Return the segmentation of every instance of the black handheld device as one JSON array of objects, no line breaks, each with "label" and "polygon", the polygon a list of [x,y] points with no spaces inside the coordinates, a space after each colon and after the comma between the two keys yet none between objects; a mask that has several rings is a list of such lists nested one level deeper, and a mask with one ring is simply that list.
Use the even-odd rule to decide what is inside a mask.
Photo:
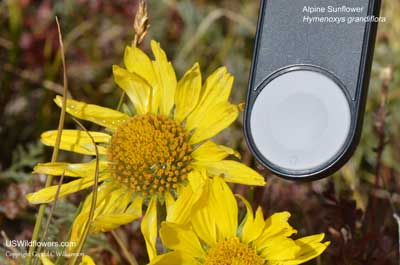
[{"label": "black handheld device", "polygon": [[297,180],[310,180],[322,178],[333,173],[346,163],[353,153],[359,141],[367,95],[375,40],[381,2],[377,0],[262,0],[258,25],[246,104],[244,122],[246,140],[251,151],[262,164],[276,174],[285,178]]}]

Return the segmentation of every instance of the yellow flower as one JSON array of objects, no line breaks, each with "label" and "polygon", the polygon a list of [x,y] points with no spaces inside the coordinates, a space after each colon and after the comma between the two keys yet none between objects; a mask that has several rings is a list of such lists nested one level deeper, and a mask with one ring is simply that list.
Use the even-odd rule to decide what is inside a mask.
[{"label": "yellow flower", "polygon": [[[102,183],[98,188],[96,207],[90,233],[108,231],[142,216],[142,204],[148,204],[141,226],[150,258],[156,255],[155,243],[157,234],[158,205],[172,209],[171,205],[175,204],[169,215],[169,220],[179,221],[198,198],[192,190],[187,188],[189,183],[188,177],[203,169],[214,175],[224,175],[224,181],[252,185],[264,185],[265,181],[258,173],[241,163],[234,160],[225,160],[230,155],[240,157],[236,151],[223,145],[218,145],[209,139],[217,134],[234,122],[239,114],[239,106],[229,102],[233,79],[224,67],[218,69],[203,83],[198,63],[185,73],[181,80],[177,81],[174,69],[157,42],[152,41],[151,46],[155,59],[151,60],[143,51],[134,47],[126,47],[124,58],[126,69],[113,65],[114,81],[124,90],[134,106],[135,115],[130,116],[118,111],[69,99],[67,101],[66,111],[75,117],[95,123],[106,128],[105,132],[89,132],[98,146],[100,157],[100,171],[99,178]],[[79,179],[61,185],[59,197],[93,186],[94,182],[95,161],[84,163],[65,163],[61,162],[38,164],[33,172],[52,175],[62,175]],[[63,130],[61,140],[60,149],[86,155],[95,155],[95,149],[90,138],[84,131],[72,130]],[[88,217],[92,198],[92,193],[86,199],[80,213],[74,222],[70,241],[78,241]],[[58,186],[52,186],[28,195],[28,200],[32,203],[46,203],[53,200]],[[57,131],[49,131],[42,134],[41,140],[46,145],[54,147]],[[55,101],[58,106],[62,106],[62,97],[56,97]]]},{"label": "yellow flower", "polygon": [[287,212],[276,213],[264,221],[262,210],[259,206],[254,216],[251,206],[243,197],[239,196],[247,208],[247,213],[242,222],[238,225],[238,207],[234,196],[227,184],[219,177],[215,177],[211,180],[206,180],[201,197],[194,206],[190,218],[180,224],[169,222],[163,222],[160,231],[160,235],[163,245],[172,251],[156,257],[151,261],[150,265],[181,265],[201,264],[210,265],[293,265],[303,263],[320,255],[328,246],[330,242],[322,242],[324,234],[313,235],[294,240],[289,237],[297,232],[289,225],[288,220],[291,215]]}]

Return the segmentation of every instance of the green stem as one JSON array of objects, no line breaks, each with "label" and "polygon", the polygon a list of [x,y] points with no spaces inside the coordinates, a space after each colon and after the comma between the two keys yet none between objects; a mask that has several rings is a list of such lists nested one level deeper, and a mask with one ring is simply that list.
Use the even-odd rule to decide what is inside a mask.
[{"label": "green stem", "polygon": [[[55,143],[52,155],[51,162],[55,162],[58,158],[59,148],[61,140],[62,131],[64,124],[66,109],[68,85],[67,78],[65,59],[64,50],[61,31],[59,22],[56,16],[56,21],[58,32],[60,47],[60,51],[62,56],[63,74],[64,87],[63,88],[63,97],[62,108],[59,120],[58,129]],[[39,236],[41,226],[47,204],[41,204],[39,208],[38,215],[35,224],[32,237],[32,241],[37,241]],[[31,264],[32,260],[32,257],[36,247],[34,243],[29,249],[29,252],[27,257],[26,264]],[[46,180],[45,187],[49,187],[52,182],[53,176],[48,175]]]},{"label": "green stem", "polygon": [[125,95],[125,91],[123,91],[120,97],[119,102],[117,108],[117,109],[119,112],[121,108],[124,101]]}]

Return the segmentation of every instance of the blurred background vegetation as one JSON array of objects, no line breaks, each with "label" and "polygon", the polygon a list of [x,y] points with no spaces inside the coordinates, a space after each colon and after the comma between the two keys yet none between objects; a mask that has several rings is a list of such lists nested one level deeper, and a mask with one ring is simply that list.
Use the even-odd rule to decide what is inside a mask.
[{"label": "blurred background vegetation", "polygon": [[[23,195],[38,189],[44,185],[45,176],[33,176],[29,173],[36,162],[49,161],[51,150],[42,146],[37,140],[43,131],[56,128],[59,110],[52,100],[62,89],[62,73],[55,17],[60,19],[65,43],[70,93],[75,99],[109,107],[116,107],[121,92],[113,82],[111,64],[122,64],[123,49],[133,38],[132,24],[137,5],[137,0],[104,1],[100,0],[51,1],[47,0],[6,0],[0,2],[0,227],[3,239],[30,239],[38,207],[29,205]],[[325,232],[332,244],[323,256],[309,264],[363,264],[374,265],[397,264],[398,228],[393,214],[400,208],[400,0],[383,2],[382,15],[387,17],[387,22],[379,25],[370,89],[363,133],[360,145],[351,161],[332,177],[312,183],[291,183],[273,176],[258,165],[247,149],[243,138],[241,118],[230,129],[217,137],[220,142],[239,149],[245,162],[259,170],[267,177],[268,185],[264,188],[250,188],[238,186],[234,189],[251,199],[254,206],[262,204],[265,214],[286,210],[292,213],[291,225],[299,229],[299,235]],[[150,34],[141,48],[149,52],[149,38],[159,40],[173,62],[179,76],[196,61],[200,63],[204,78],[220,65],[226,65],[236,78],[232,98],[233,102],[242,102],[245,98],[258,12],[259,0],[149,0]],[[123,264],[127,262],[111,233],[90,237],[85,251],[101,264]],[[57,205],[48,238],[60,241],[65,240],[79,201],[87,191],[62,199]],[[117,230],[140,264],[147,262],[143,239],[137,229],[137,222]],[[1,248],[0,264],[19,264],[17,260],[7,260],[4,254],[7,249]],[[60,160],[81,161],[81,157],[62,152]],[[66,123],[65,128],[76,128],[70,117]]]}]

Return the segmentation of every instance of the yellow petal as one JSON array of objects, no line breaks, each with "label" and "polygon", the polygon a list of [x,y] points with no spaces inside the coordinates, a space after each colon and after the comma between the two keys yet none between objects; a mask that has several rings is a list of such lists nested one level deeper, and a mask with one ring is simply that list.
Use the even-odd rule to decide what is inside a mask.
[{"label": "yellow petal", "polygon": [[169,62],[165,53],[161,48],[159,44],[152,40],[151,45],[152,50],[155,57],[155,61],[153,61],[153,66],[158,85],[160,99],[159,97],[159,110],[162,115],[168,116],[170,113],[174,104],[175,95],[177,83],[176,75],[171,63]]},{"label": "yellow petal", "polygon": [[265,222],[265,229],[263,233],[263,236],[267,237],[271,237],[277,235],[284,235],[288,237],[292,235],[297,232],[288,222],[288,220],[290,217],[290,213],[288,212],[280,212],[274,214],[268,218]]},{"label": "yellow petal", "polygon": [[263,215],[261,207],[258,207],[255,218],[253,212],[252,208],[250,204],[244,197],[240,195],[235,195],[240,198],[245,205],[247,210],[247,213],[245,217],[241,233],[241,241],[244,243],[248,244],[253,241],[260,236],[263,231],[265,224]]},{"label": "yellow petal", "polygon": [[[59,193],[59,199],[69,194],[88,188],[94,184],[93,178],[80,178],[82,179],[75,180],[65,184],[61,185]],[[46,203],[50,202],[54,200],[58,185],[54,185],[40,190],[34,193],[27,194],[26,197],[30,203],[35,204]],[[100,181],[104,179],[102,178],[100,178]]]},{"label": "yellow petal", "polygon": [[95,265],[95,263],[91,257],[87,255],[84,255],[80,264],[81,265]]},{"label": "yellow petal", "polygon": [[116,65],[113,65],[113,71],[114,79],[118,86],[124,90],[133,104],[137,113],[140,114],[145,114],[149,112],[149,110],[151,87],[147,81],[135,73],[131,73],[124,69]]},{"label": "yellow petal", "polygon": [[157,230],[157,198],[153,196],[150,201],[146,212],[141,224],[141,230],[145,240],[147,252],[149,257],[150,261],[155,257],[157,256],[156,246]]},{"label": "yellow petal", "polygon": [[324,239],[325,235],[324,233],[319,233],[321,234],[317,234],[301,238],[296,240],[296,244],[297,242],[300,245],[304,245],[302,244],[308,245],[312,244],[319,243]]},{"label": "yellow petal", "polygon": [[204,186],[204,190],[202,195],[194,206],[193,208],[195,209],[192,213],[191,222],[193,229],[202,241],[203,241],[209,246],[214,246],[217,240],[217,236],[216,215],[214,215],[214,211],[210,203],[212,203],[210,191],[211,187],[211,181],[208,181],[206,185]]},{"label": "yellow petal", "polygon": [[[103,209],[110,194],[119,189],[119,186],[114,183],[115,182],[105,181],[98,186],[97,191],[96,209],[95,216],[96,216],[102,212],[98,211],[100,210],[100,204],[101,206],[102,204],[101,209]],[[93,196],[93,192],[92,192],[87,196],[86,197],[81,210],[81,213],[85,212],[89,212],[90,210],[91,205]]]},{"label": "yellow petal", "polygon": [[175,200],[173,196],[170,192],[166,192],[165,195],[165,201],[167,214],[167,218],[172,214],[171,212],[171,208],[172,209],[175,202]]},{"label": "yellow petal", "polygon": [[205,168],[210,175],[219,175],[224,174],[224,180],[228,182],[250,185],[254,185],[261,186],[265,185],[265,181],[263,177],[254,170],[239,162],[230,160],[224,160],[216,162],[196,161],[192,163],[192,167],[200,169],[201,168]]},{"label": "yellow petal", "polygon": [[110,231],[123,225],[130,223],[135,220],[141,217],[137,215],[121,213],[122,214],[112,214],[100,215],[96,217],[92,224],[92,228],[91,232],[93,233]]},{"label": "yellow petal", "polygon": [[[93,196],[93,192],[91,192],[85,199],[84,203],[82,207],[81,211],[75,219],[73,223],[71,232],[70,241],[75,243],[79,242],[85,227],[88,220],[90,210]],[[97,198],[95,206],[94,216],[93,217],[94,219],[103,212],[103,210],[107,203],[109,195],[119,187],[112,182],[105,182],[98,186],[97,193]],[[68,250],[71,254],[77,246],[70,244]]]},{"label": "yellow petal", "polygon": [[218,145],[211,141],[207,141],[199,147],[193,152],[192,151],[192,156],[195,160],[202,161],[220,161],[230,155],[233,155],[239,158],[240,158],[240,154],[236,151],[228,147],[222,145]]},{"label": "yellow petal", "polygon": [[[96,165],[96,161],[93,160],[87,163],[68,163],[58,162],[40,163],[35,166],[33,170],[33,173],[50,175],[57,176],[64,174],[65,176],[76,177],[94,177]],[[108,168],[107,167],[108,163],[105,161],[99,161],[99,173]]]},{"label": "yellow petal", "polygon": [[119,188],[121,189],[117,189],[108,195],[106,202],[106,204],[102,212],[103,215],[108,214],[116,214],[123,213],[126,209],[130,201],[132,195],[133,194],[124,187]]},{"label": "yellow petal", "polygon": [[203,187],[209,182],[209,175],[208,177],[207,172],[205,169],[204,169],[197,170],[192,170],[188,175],[188,177],[189,183],[192,188],[192,190],[196,190]]},{"label": "yellow petal", "polygon": [[133,199],[132,203],[130,204],[125,212],[125,213],[130,214],[141,216],[142,216],[142,211],[143,197],[139,196],[137,196],[137,197]]},{"label": "yellow petal", "polygon": [[219,102],[227,101],[230,95],[232,89],[233,81],[233,76],[229,73],[227,71],[226,67],[220,67],[210,75],[207,79],[205,83],[204,89],[200,103],[203,107],[207,105],[212,105]]},{"label": "yellow petal", "polygon": [[280,212],[274,214],[268,218],[265,222],[265,228],[263,232],[259,238],[255,242],[257,249],[261,249],[273,238],[279,236],[288,237],[297,232],[294,228],[287,222],[290,217],[290,212]]},{"label": "yellow petal", "polygon": [[201,89],[201,74],[198,62],[191,69],[186,72],[182,79],[178,82],[177,87],[175,98],[176,109],[175,112],[175,118],[178,122],[182,122],[193,110],[196,106],[199,100]]},{"label": "yellow petal", "polygon": [[148,264],[151,265],[172,265],[170,264],[179,265],[198,265],[202,264],[191,257],[179,251],[173,251],[156,257]]},{"label": "yellow petal", "polygon": [[323,251],[329,246],[330,242],[326,242],[322,243],[323,237],[324,239],[324,234],[316,234],[318,235],[314,235],[306,237],[301,238],[295,241],[296,244],[301,248],[294,259],[288,260],[280,261],[279,265],[293,265],[302,264],[312,259],[313,259],[322,254]]},{"label": "yellow petal", "polygon": [[92,233],[109,231],[116,228],[120,226],[131,222],[134,220],[139,218],[142,214],[141,210],[132,211],[132,208],[128,209],[127,210],[127,206],[130,202],[132,194],[124,188],[122,188],[113,191],[107,198],[105,201],[105,206],[101,209],[101,213],[97,214],[94,219],[92,226]]},{"label": "yellow petal", "polygon": [[[80,119],[83,119],[98,124],[107,128],[115,130],[117,127],[129,119],[129,116],[125,114],[115,110],[107,108],[70,99],[67,100],[66,112]],[[61,109],[62,105],[63,97],[57,96],[54,101]]]},{"label": "yellow petal", "polygon": [[68,249],[68,253],[73,253],[76,248],[77,247],[86,225],[88,220],[89,212],[83,212],[85,213],[81,213],[75,218],[72,226],[70,239],[69,241],[75,243],[73,244],[69,244]]},{"label": "yellow petal", "polygon": [[[77,130],[63,130],[62,133],[60,145],[60,149],[68,151],[72,151],[77,153],[91,155],[95,155],[96,153],[91,139],[85,131]],[[58,131],[54,130],[45,132],[41,135],[41,139],[42,143],[48,146],[54,146],[56,140],[57,132]],[[108,143],[112,137],[109,135],[104,133],[91,131],[90,134],[94,139],[95,143]],[[98,146],[99,154],[106,154],[106,149],[102,146]]]},{"label": "yellow petal", "polygon": [[[171,222],[182,224],[189,222],[193,210],[193,206],[199,199],[202,194],[203,190],[203,184],[199,184],[195,187],[191,185],[187,185],[183,187],[175,203],[169,207],[169,210],[166,221]],[[199,180],[201,179],[201,174],[197,171],[193,171],[189,173],[188,178],[195,178]]]},{"label": "yellow petal", "polygon": [[211,106],[209,111],[203,113],[200,119],[193,124],[186,123],[186,128],[189,132],[190,130],[195,129],[193,134],[190,140],[190,143],[195,144],[212,137],[216,135],[224,129],[228,127],[237,119],[239,113],[238,106],[234,105],[227,102],[222,102],[215,105]]},{"label": "yellow petal", "polygon": [[160,236],[164,246],[166,246],[168,249],[175,250],[185,253],[192,257],[197,258],[202,258],[205,254],[200,242],[195,233],[190,229],[182,225],[172,223],[164,222],[161,225]]},{"label": "yellow petal", "polygon": [[271,238],[265,243],[263,248],[260,254],[264,259],[269,260],[280,260],[278,261],[292,259],[296,257],[300,251],[301,248],[295,243],[295,241],[290,238],[288,238],[284,236],[277,236],[272,238]]},{"label": "yellow petal", "polygon": [[219,148],[223,150],[230,155],[232,155],[239,159],[241,159],[241,156],[239,152],[229,147],[222,145],[218,145]]},{"label": "yellow petal", "polygon": [[196,107],[191,114],[187,117],[187,124],[188,131],[197,127],[199,123],[206,117],[217,114],[214,112],[213,114],[214,107],[222,103],[227,103],[231,90],[233,82],[233,78],[227,71],[225,67],[221,67],[208,77],[205,83],[199,104]]},{"label": "yellow petal", "polygon": [[238,219],[238,210],[236,201],[234,196],[229,186],[219,177],[214,177],[211,182],[211,186],[210,193],[211,201],[209,202],[214,211],[215,218],[217,229],[217,235],[220,241],[228,239],[233,237],[237,235]]},{"label": "yellow petal", "polygon": [[141,50],[138,48],[129,46],[125,48],[124,59],[124,63],[126,67],[129,72],[137,74],[145,80],[153,87],[156,83],[156,79],[152,63],[149,57]]}]

